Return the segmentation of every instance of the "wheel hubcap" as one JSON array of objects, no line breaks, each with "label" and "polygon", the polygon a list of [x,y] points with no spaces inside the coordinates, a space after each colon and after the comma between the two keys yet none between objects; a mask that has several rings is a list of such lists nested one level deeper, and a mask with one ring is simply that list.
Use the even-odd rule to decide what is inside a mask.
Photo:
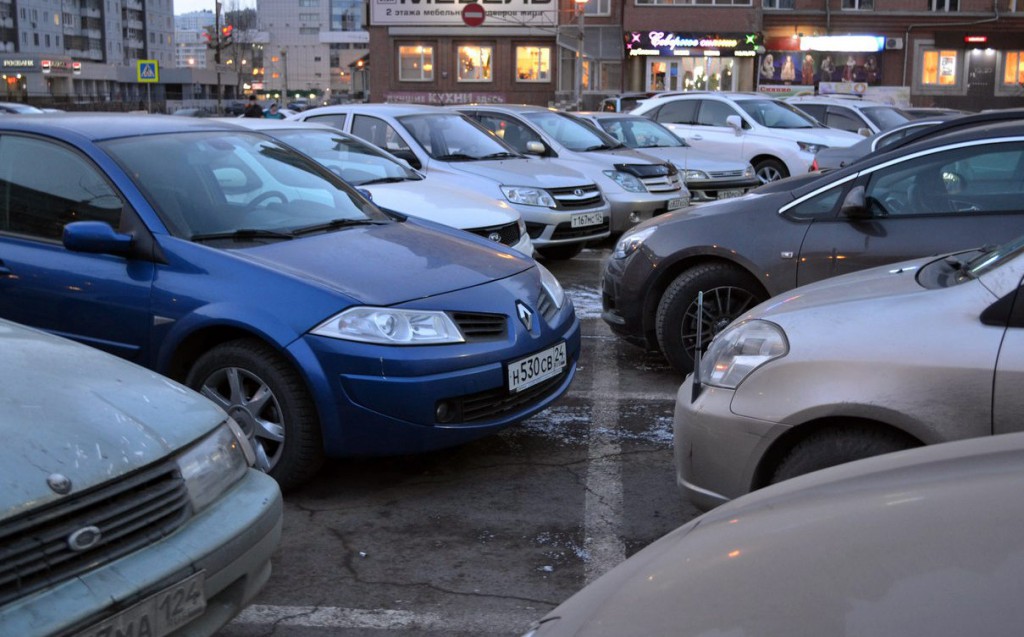
[{"label": "wheel hubcap", "polygon": [[[725,286],[704,291],[703,299],[703,311],[699,316],[696,300],[688,307],[681,326],[683,344],[687,353],[692,359],[698,345],[703,352],[711,340],[737,317],[758,302],[758,298],[747,290],[739,287]],[[697,327],[699,323],[701,327],[701,336],[700,343],[697,342]]]},{"label": "wheel hubcap", "polygon": [[237,422],[252,443],[255,451],[257,468],[268,471],[276,465],[283,451],[285,426],[280,404],[268,385],[252,372],[235,366],[214,371],[202,384],[201,393],[219,405]]}]

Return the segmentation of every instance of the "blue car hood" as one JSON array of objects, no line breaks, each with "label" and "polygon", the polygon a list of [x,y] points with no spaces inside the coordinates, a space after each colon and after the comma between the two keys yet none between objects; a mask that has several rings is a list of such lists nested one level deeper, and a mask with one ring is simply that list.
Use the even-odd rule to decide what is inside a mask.
[{"label": "blue car hood", "polygon": [[47,486],[47,477],[58,472],[71,480],[72,495],[119,477],[157,461],[212,430],[227,418],[223,411],[198,394],[162,376],[92,348],[0,320],[0,347],[5,361],[0,367],[0,433],[4,441],[0,456],[0,520],[61,498]]},{"label": "blue car hood", "polygon": [[532,267],[533,260],[492,242],[485,243],[424,227],[413,221],[353,227],[319,235],[242,250],[239,254],[267,268],[315,283],[349,297],[353,302],[370,305],[387,306],[480,285],[511,276]]}]

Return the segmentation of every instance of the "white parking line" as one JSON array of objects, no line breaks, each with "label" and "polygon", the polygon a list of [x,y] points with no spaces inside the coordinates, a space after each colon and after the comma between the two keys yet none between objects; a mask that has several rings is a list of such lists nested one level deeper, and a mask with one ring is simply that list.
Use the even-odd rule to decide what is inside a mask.
[{"label": "white parking line", "polygon": [[613,359],[616,351],[605,342],[598,341],[591,344],[589,355],[593,376],[591,391],[595,397],[592,403],[584,511],[584,568],[585,584],[589,583],[625,559],[625,548],[619,537],[623,510],[621,469],[619,456],[621,449],[616,437],[609,436],[607,432],[615,432],[618,425],[618,386],[619,378],[617,365],[598,363]]}]

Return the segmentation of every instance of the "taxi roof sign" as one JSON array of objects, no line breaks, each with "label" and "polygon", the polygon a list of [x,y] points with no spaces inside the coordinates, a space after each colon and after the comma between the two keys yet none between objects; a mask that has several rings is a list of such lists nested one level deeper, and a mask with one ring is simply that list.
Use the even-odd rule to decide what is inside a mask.
[{"label": "taxi roof sign", "polygon": [[159,81],[159,68],[157,60],[137,60],[137,81],[141,83],[155,83]]}]

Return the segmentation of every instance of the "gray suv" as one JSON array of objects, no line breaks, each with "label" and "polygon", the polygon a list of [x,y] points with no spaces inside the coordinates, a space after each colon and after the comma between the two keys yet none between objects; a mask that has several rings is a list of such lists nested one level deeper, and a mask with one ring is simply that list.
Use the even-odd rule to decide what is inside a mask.
[{"label": "gray suv", "polygon": [[[1024,198],[1020,197],[1024,174],[1024,120],[959,127],[896,148],[825,174],[811,173],[762,186],[741,198],[708,203],[681,214],[669,214],[641,224],[621,237],[603,272],[603,318],[615,333],[632,343],[661,351],[680,373],[692,370],[694,350],[705,347],[714,335],[761,301],[807,283],[877,265],[999,242],[1024,233]],[[703,309],[697,311],[698,292],[703,292]]]}]

